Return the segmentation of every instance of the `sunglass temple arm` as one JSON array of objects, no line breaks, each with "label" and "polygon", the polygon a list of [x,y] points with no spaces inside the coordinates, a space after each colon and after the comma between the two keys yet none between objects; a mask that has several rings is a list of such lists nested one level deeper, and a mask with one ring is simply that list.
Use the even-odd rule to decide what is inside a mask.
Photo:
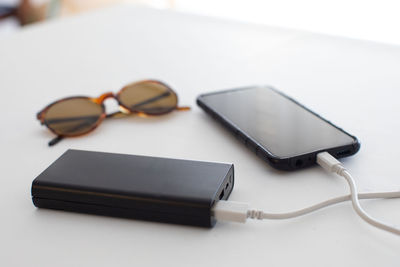
[{"label": "sunglass temple arm", "polygon": [[181,111],[187,111],[191,110],[191,107],[187,106],[183,106],[179,107],[177,105],[176,110]]},{"label": "sunglass temple arm", "polygon": [[59,142],[65,137],[59,135],[57,136],[50,141],[49,140],[48,146],[53,146]]}]

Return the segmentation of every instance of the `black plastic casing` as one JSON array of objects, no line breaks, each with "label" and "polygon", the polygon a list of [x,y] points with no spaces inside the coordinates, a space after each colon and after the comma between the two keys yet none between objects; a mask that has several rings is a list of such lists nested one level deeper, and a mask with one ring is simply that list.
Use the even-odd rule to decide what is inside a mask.
[{"label": "black plastic casing", "polygon": [[283,97],[288,99],[330,125],[349,136],[354,140],[352,144],[334,147],[326,148],[291,157],[283,158],[277,156],[270,152],[268,148],[258,143],[258,141],[247,134],[245,129],[238,128],[229,118],[225,117],[208,105],[204,97],[216,94],[222,94],[239,90],[248,90],[254,88],[262,87],[260,86],[250,86],[241,88],[224,90],[200,95],[197,99],[198,106],[200,107],[213,118],[219,122],[232,133],[247,147],[259,157],[273,167],[280,170],[291,171],[315,165],[316,161],[316,157],[318,153],[326,151],[336,158],[340,158],[353,155],[359,151],[360,147],[360,143],[357,138],[332,123],[280,91],[270,86],[263,86],[273,90]]},{"label": "black plastic casing", "polygon": [[216,222],[211,213],[211,208],[218,199],[227,199],[232,191],[234,183],[234,168],[232,164],[205,162],[131,155],[75,150],[68,150],[33,181],[32,186],[32,200],[36,207],[62,210],[93,214],[189,225],[205,227],[213,227]]}]

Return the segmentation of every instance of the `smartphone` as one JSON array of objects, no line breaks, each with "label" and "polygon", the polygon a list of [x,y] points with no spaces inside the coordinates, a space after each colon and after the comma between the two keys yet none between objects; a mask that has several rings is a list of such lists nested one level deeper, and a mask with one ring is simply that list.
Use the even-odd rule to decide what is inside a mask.
[{"label": "smartphone", "polygon": [[200,95],[197,99],[197,104],[215,119],[221,123],[252,151],[275,168],[282,170],[294,170],[314,165],[316,161],[316,155],[320,152],[326,151],[338,158],[349,156],[354,154],[359,150],[360,146],[358,139],[281,92],[269,86],[256,86],[243,88],[227,90]]}]

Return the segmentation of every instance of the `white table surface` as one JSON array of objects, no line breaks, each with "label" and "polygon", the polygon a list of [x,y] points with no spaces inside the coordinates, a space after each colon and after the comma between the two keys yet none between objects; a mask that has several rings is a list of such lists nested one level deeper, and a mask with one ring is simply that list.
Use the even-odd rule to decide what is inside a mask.
[{"label": "white table surface", "polygon": [[[348,192],[345,181],[333,175],[329,175],[317,167],[295,172],[276,172],[195,105],[196,96],[205,92],[256,84],[273,85],[358,137],[363,145],[356,156],[344,160],[345,164],[354,175],[362,191],[400,190],[400,178],[398,170],[400,95],[400,47],[235,22],[129,6],[121,6],[76,17],[28,27],[20,32],[3,39],[0,45],[1,132],[0,221],[0,266],[314,266],[400,266],[400,238],[369,226],[356,215],[349,203],[340,204],[299,218],[283,221],[251,221],[245,224],[219,223],[212,229],[207,229],[81,214],[35,208],[31,202],[30,189],[32,180],[68,148],[234,163],[236,172],[236,184],[230,200],[250,202],[254,207],[273,212],[282,212],[299,208]],[[95,132],[83,137],[64,140],[54,147],[46,146],[52,136],[35,118],[35,113],[50,102],[65,96],[80,95],[96,96],[110,90],[115,92],[126,83],[145,78],[155,78],[167,82],[178,92],[181,104],[193,106],[191,112],[178,112],[158,118],[133,117],[106,121]],[[400,200],[362,201],[363,205],[372,215],[400,226]]]}]

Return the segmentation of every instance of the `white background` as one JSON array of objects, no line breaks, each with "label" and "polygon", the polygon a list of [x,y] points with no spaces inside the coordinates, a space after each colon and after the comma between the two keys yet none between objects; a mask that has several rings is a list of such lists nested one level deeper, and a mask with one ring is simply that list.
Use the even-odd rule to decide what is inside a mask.
[{"label": "white background", "polygon": [[[161,0],[137,0],[141,4],[146,4],[154,7],[171,9],[203,15],[228,18],[243,21],[310,31],[354,38],[396,44],[400,44],[400,15],[400,2],[395,0],[283,0]],[[5,23],[0,23],[0,37],[15,30],[18,24],[10,20]],[[0,0],[0,3],[14,3],[18,0]]]},{"label": "white background", "polygon": [[244,21],[248,21],[271,25],[291,28],[361,39],[400,44],[400,18],[399,14],[400,10],[400,2],[395,0],[244,0],[204,0],[200,1],[194,0],[176,0],[176,6],[178,10],[189,11],[196,13],[230,18]]}]

